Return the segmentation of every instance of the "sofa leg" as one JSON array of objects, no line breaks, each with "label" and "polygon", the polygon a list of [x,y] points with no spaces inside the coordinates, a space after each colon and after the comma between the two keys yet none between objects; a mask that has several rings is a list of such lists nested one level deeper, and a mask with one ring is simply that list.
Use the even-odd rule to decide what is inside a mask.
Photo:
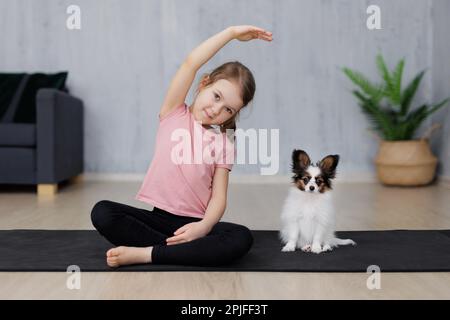
[{"label": "sofa leg", "polygon": [[83,176],[84,175],[80,174],[76,176],[75,176],[70,179],[70,183],[76,184],[84,182],[83,181]]},{"label": "sofa leg", "polygon": [[37,190],[38,196],[53,195],[55,195],[58,191],[58,184],[38,184],[38,186]]}]

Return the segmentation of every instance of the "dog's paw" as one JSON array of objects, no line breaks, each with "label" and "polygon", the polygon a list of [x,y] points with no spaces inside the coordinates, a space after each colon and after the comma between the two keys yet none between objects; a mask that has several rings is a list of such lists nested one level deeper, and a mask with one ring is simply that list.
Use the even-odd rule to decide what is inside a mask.
[{"label": "dog's paw", "polygon": [[306,245],[302,247],[301,250],[304,252],[311,252],[311,245]]},{"label": "dog's paw", "polygon": [[322,248],[321,245],[317,244],[313,244],[311,250],[311,252],[318,254],[320,254],[322,252]]},{"label": "dog's paw", "polygon": [[325,244],[322,249],[322,252],[328,252],[333,250],[331,246],[329,244]]},{"label": "dog's paw", "polygon": [[296,248],[295,243],[287,243],[282,249],[281,251],[284,252],[290,252],[295,251]]}]

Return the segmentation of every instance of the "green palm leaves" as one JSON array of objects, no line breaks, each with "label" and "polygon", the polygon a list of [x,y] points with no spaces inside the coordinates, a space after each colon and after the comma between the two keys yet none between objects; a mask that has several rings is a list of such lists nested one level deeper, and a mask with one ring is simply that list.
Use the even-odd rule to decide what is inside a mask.
[{"label": "green palm leaves", "polygon": [[385,140],[410,140],[420,125],[428,116],[442,107],[450,100],[448,98],[432,106],[425,104],[411,111],[411,103],[423,77],[425,71],[420,72],[402,91],[402,77],[405,61],[401,59],[393,71],[389,71],[382,56],[378,55],[376,59],[377,68],[384,82],[380,84],[373,84],[360,72],[344,67],[343,71],[347,76],[358,88],[353,91],[363,112],[367,115],[375,131],[379,133]]}]

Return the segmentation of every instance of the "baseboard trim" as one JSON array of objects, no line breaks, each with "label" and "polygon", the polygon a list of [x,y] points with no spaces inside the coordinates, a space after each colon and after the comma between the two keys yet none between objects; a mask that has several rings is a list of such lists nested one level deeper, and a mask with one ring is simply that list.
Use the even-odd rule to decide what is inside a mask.
[{"label": "baseboard trim", "polygon": [[[266,176],[260,175],[250,175],[244,174],[240,175],[231,174],[229,179],[230,183],[239,184],[278,184],[289,183],[291,180],[291,175],[270,175]],[[140,182],[144,180],[146,174],[131,174],[109,173],[83,173],[83,180],[88,181],[121,181]],[[368,172],[362,172],[358,173],[340,173],[337,177],[335,182],[336,184],[343,183],[378,183],[378,180],[375,174]],[[450,188],[450,176],[439,176],[437,182],[438,184]]]},{"label": "baseboard trim", "polygon": [[445,187],[450,188],[450,177],[448,176],[439,176],[438,180],[438,184]]},{"label": "baseboard trim", "polygon": [[[232,173],[229,179],[230,183],[241,184],[245,183],[246,184],[277,184],[290,183],[292,175],[250,175],[244,174],[240,175]],[[134,182],[143,181],[145,174],[131,174],[109,173],[83,173],[83,179],[86,181],[127,181]],[[334,183],[376,183],[377,179],[375,174],[362,172],[363,173],[343,173],[338,175]]]}]

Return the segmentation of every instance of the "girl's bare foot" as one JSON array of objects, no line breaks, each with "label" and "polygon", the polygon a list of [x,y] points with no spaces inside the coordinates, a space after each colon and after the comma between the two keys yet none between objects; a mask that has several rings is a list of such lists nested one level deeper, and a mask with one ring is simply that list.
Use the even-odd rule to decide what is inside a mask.
[{"label": "girl's bare foot", "polygon": [[107,264],[111,267],[117,267],[122,265],[137,264],[151,263],[151,256],[153,247],[131,247],[122,246],[114,248],[107,251],[106,256],[107,254]]}]

